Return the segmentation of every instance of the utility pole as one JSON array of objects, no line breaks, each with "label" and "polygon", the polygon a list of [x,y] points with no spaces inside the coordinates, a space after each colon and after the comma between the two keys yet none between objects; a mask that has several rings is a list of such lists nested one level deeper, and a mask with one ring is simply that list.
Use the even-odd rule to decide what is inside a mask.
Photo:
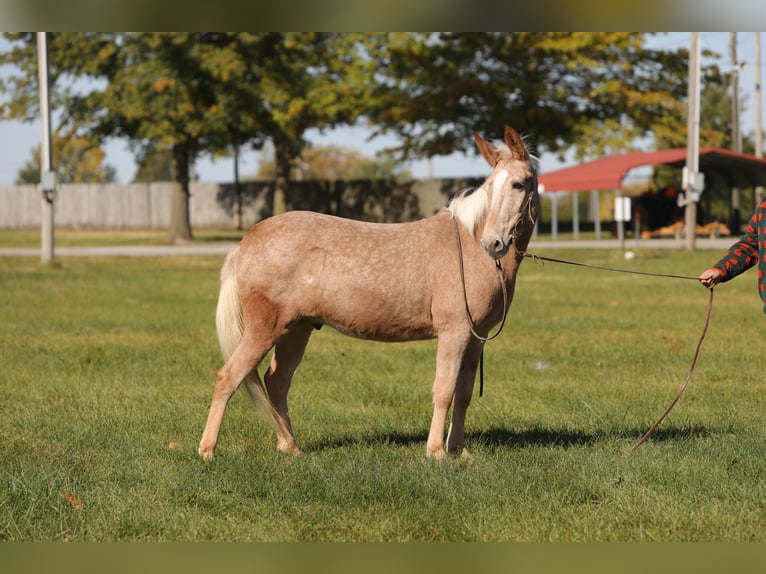
[{"label": "utility pole", "polygon": [[679,205],[685,206],[686,250],[694,250],[696,243],[696,203],[704,187],[704,180],[699,171],[699,144],[700,102],[700,41],[698,32],[692,32],[690,46],[688,70],[688,107],[687,130],[687,152],[686,165],[683,171],[683,188],[685,192]]},{"label": "utility pole", "polygon": [[[755,119],[756,123],[755,128],[755,154],[758,158],[763,157],[762,111],[761,73],[761,50],[760,33],[755,31]],[[757,186],[755,190],[755,206],[757,207],[761,202],[763,198],[763,186]]]},{"label": "utility pole", "polygon": [[[732,137],[732,149],[736,152],[741,152],[740,115],[739,80],[739,70],[740,66],[737,55],[737,32],[731,32],[731,42],[730,47],[731,51],[732,67],[731,79],[732,121],[731,131]],[[730,228],[734,235],[739,236],[741,224],[741,218],[740,211],[741,207],[740,190],[736,187],[732,187],[731,192],[731,203]]]},{"label": "utility pole", "polygon": [[37,32],[37,39],[39,88],[40,110],[42,128],[41,151],[41,188],[42,192],[41,211],[41,260],[43,264],[51,263],[54,258],[54,203],[56,186],[55,181],[55,174],[52,169],[51,122],[49,88],[48,48],[46,32]]}]

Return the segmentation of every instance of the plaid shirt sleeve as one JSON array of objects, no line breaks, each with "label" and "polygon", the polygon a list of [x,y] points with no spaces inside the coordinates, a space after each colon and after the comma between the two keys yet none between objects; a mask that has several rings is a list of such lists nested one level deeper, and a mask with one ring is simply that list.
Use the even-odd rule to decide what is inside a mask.
[{"label": "plaid shirt sleeve", "polygon": [[714,265],[722,274],[722,282],[727,281],[739,275],[759,262],[758,273],[758,279],[759,293],[764,303],[764,313],[766,310],[766,200],[759,205],[759,206],[748,223],[746,232],[739,241],[733,244],[721,260]]}]

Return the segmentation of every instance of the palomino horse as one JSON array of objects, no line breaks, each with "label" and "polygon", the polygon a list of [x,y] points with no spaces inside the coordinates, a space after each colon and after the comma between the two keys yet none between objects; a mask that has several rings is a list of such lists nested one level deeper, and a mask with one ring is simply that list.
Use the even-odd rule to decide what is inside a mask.
[{"label": "palomino horse", "polygon": [[[427,442],[427,456],[445,457],[444,435],[448,409],[454,403],[445,452],[468,455],[464,448],[464,425],[484,340],[490,329],[504,319],[513,294],[517,272],[540,209],[537,188],[537,163],[514,128],[504,127],[505,146],[496,146],[475,134],[476,145],[494,171],[479,188],[462,192],[434,216],[406,224],[372,224],[308,212],[290,212],[257,223],[227,258],[221,272],[221,286],[216,316],[217,334],[227,363],[218,371],[210,411],[198,451],[204,459],[212,459],[226,405],[241,383],[276,432],[278,450],[299,454],[288,413],[287,397],[292,378],[313,330],[326,323],[344,334],[379,341],[399,341],[438,338],[433,398],[434,409]],[[263,387],[256,369],[270,349],[274,349]]]}]

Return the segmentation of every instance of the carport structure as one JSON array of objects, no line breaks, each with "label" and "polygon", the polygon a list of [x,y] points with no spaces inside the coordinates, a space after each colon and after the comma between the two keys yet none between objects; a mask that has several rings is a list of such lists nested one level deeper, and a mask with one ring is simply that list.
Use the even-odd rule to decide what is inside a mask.
[{"label": "carport structure", "polygon": [[[686,164],[687,149],[683,148],[655,151],[620,154],[542,174],[539,178],[540,189],[542,193],[571,192],[592,192],[597,203],[600,190],[615,190],[619,196],[624,178],[632,170],[644,166],[665,165],[681,168]],[[723,148],[702,148],[699,153],[699,169],[705,176],[706,188],[720,187],[733,188],[744,188],[766,186],[766,159],[751,155],[724,149]],[[595,216],[597,238],[600,234],[600,219]],[[577,214],[575,209],[573,213],[575,230],[577,230]],[[554,206],[554,226],[557,224]],[[552,236],[556,236],[555,228]]]}]

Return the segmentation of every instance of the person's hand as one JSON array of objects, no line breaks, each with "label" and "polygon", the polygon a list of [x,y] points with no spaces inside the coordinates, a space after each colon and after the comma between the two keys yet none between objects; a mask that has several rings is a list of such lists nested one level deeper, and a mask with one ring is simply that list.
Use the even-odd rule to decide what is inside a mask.
[{"label": "person's hand", "polygon": [[723,276],[722,272],[718,269],[713,267],[704,271],[698,278],[701,284],[709,289],[713,288],[714,286],[720,282]]}]

